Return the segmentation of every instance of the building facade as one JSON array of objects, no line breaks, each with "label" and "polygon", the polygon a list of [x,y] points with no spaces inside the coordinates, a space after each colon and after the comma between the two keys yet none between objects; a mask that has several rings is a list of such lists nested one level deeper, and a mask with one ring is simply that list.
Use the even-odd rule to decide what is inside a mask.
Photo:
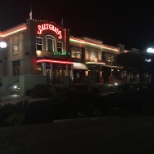
[{"label": "building facade", "polygon": [[84,78],[88,76],[97,83],[109,82],[109,76],[116,76],[117,79],[120,79],[119,69],[123,68],[117,65],[116,61],[116,57],[119,53],[124,52],[124,49],[119,46],[115,47],[103,44],[103,42],[101,41],[86,37],[77,38],[70,35],[70,30],[61,27],[55,23],[48,21],[44,20],[40,20],[28,19],[25,23],[9,29],[0,33],[0,41],[5,41],[7,44],[7,48],[0,52],[0,68],[1,83],[4,78],[12,77],[13,79],[9,81],[8,85],[5,87],[8,87],[19,81],[19,76],[24,75],[45,76],[47,79],[47,83],[58,84],[63,84],[67,85],[72,84],[84,83]]},{"label": "building facade", "polygon": [[[87,76],[93,80],[97,83],[109,83],[109,77],[112,76],[120,80],[121,74],[120,75],[120,70],[123,68],[117,64],[116,61],[116,56],[122,52],[124,52],[124,50],[119,47],[115,47],[103,44],[102,41],[97,40],[85,37],[81,38],[70,37],[71,59],[72,57],[73,61],[79,62],[84,64],[87,66],[88,70],[85,70],[82,71],[82,68],[77,70],[74,70],[74,77],[78,75],[83,76],[83,73],[86,77]],[[84,71],[86,72],[84,74],[83,71]]]}]

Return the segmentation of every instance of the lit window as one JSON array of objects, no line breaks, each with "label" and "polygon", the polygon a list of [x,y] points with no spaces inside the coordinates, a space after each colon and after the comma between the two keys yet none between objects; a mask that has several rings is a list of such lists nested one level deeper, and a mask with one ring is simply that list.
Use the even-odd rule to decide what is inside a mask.
[{"label": "lit window", "polygon": [[43,39],[41,37],[37,37],[36,40],[36,50],[41,50],[42,52],[43,44]]},{"label": "lit window", "polygon": [[56,42],[56,41],[54,37],[52,36],[46,36],[46,49],[48,52],[52,52],[56,51],[56,44],[55,46]]}]

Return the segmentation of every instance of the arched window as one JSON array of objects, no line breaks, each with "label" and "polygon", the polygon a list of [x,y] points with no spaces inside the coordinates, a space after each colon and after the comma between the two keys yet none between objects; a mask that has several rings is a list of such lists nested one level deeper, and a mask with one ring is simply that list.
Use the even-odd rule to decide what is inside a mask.
[{"label": "arched window", "polygon": [[56,50],[56,39],[52,36],[46,36],[46,51],[51,52],[57,51]]}]

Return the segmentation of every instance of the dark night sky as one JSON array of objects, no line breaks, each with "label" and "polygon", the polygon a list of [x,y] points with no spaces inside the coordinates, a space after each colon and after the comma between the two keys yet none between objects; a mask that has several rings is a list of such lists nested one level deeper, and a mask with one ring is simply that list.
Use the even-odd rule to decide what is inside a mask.
[{"label": "dark night sky", "polygon": [[56,0],[45,0],[41,2],[33,0],[4,0],[6,1],[1,0],[0,27],[0,31],[2,31],[15,26],[22,23],[25,23],[29,16],[30,8],[32,5],[33,15],[33,19],[47,20],[60,24],[63,17],[64,27],[70,29],[71,36],[80,37],[84,36],[88,37],[103,41],[105,44],[110,45],[117,46],[117,44],[121,44],[125,45],[125,49],[136,48],[140,50],[145,50],[149,47],[154,47],[154,7],[152,1],[148,0],[128,1],[123,1],[119,0],[113,1],[108,0],[108,1],[103,0],[87,1],[81,0],[83,1],[68,0],[64,1]]}]

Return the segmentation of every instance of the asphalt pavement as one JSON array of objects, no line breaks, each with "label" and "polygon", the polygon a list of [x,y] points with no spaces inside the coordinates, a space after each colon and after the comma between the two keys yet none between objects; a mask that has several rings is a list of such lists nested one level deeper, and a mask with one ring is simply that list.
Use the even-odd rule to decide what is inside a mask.
[{"label": "asphalt pavement", "polygon": [[64,119],[53,121],[53,123],[42,124],[22,126],[6,127],[0,128],[0,154],[56,154],[154,154],[154,117],[152,116],[148,116],[146,117],[122,117],[124,118],[116,117],[108,117],[90,118],[74,119],[70,119],[64,120]]}]

